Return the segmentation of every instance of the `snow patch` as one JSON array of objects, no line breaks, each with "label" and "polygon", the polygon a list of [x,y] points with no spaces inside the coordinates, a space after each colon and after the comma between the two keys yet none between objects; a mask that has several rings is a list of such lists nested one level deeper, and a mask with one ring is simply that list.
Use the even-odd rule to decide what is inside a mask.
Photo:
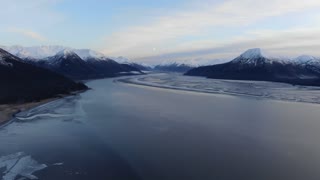
[{"label": "snow patch", "polygon": [[56,55],[59,52],[65,49],[67,48],[63,46],[34,46],[30,47],[16,46],[7,46],[9,47],[3,46],[3,49],[21,58],[27,58],[42,59],[47,57]]},{"label": "snow patch", "polygon": [[58,54],[63,54],[63,55],[73,52],[78,55],[81,59],[85,60],[89,58],[92,58],[105,60],[109,59],[103,54],[89,49],[78,49],[70,48],[62,46],[34,46],[30,47],[16,46],[1,46],[3,49],[13,54],[14,55],[24,59],[28,58],[34,60],[45,60],[49,58],[47,57],[51,57],[54,56]]},{"label": "snow patch", "polygon": [[317,58],[313,56],[307,55],[302,55],[292,60],[297,63],[307,63],[313,61],[320,61],[320,59]]},{"label": "snow patch", "polygon": [[68,56],[72,56],[77,54],[70,49],[65,49],[61,51],[56,54],[57,57],[62,57],[66,59]]},{"label": "snow patch", "polygon": [[86,60],[90,58],[99,59],[107,59],[105,55],[101,53],[94,51],[90,49],[75,49],[74,51],[81,59]]},{"label": "snow patch", "polygon": [[255,49],[250,49],[246,51],[242,54],[241,53],[240,57],[248,59],[257,58],[264,57],[264,56],[260,48],[253,48]]},{"label": "snow patch", "polygon": [[119,63],[126,64],[132,63],[131,62],[131,60],[125,57],[121,56],[117,57],[110,57],[110,59],[112,59]]}]

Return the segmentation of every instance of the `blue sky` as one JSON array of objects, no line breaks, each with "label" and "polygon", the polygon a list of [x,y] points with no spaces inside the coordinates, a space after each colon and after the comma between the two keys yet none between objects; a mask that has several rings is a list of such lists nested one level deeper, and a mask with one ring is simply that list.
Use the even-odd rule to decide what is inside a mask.
[{"label": "blue sky", "polygon": [[1,45],[21,45],[25,46],[46,45],[61,45],[76,48],[90,48],[104,53],[110,56],[125,56],[140,61],[187,60],[232,58],[246,49],[259,47],[275,53],[290,56],[295,56],[301,54],[308,54],[319,56],[320,40],[320,0],[271,0],[267,1],[259,0],[162,0],[155,1],[145,0],[81,0],[77,1],[71,0],[0,0],[2,8],[0,15],[2,19],[0,26],[0,32]]}]

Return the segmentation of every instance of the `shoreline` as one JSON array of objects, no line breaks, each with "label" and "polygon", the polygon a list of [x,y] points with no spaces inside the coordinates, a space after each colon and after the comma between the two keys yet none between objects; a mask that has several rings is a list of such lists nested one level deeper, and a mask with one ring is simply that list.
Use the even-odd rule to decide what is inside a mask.
[{"label": "shoreline", "polygon": [[62,95],[55,97],[44,99],[37,102],[33,102],[14,104],[0,104],[0,128],[10,123],[10,121],[14,119],[15,115],[23,111],[27,111],[39,106],[43,105],[56,100],[64,98],[69,96],[73,96],[79,94],[80,94],[88,90],[90,89],[88,89],[86,90],[84,90],[72,92],[70,94]]},{"label": "shoreline", "polygon": [[16,114],[20,112],[29,110],[36,107],[47,103],[56,100],[60,98],[48,98],[50,99],[45,99],[38,102],[33,102],[17,104],[6,104],[0,105],[0,127],[4,126],[6,124],[12,120]]}]

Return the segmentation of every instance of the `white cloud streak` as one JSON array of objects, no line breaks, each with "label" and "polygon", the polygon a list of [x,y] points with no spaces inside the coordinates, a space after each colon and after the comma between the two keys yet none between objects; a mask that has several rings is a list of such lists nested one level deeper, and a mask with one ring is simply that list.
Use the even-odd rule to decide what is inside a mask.
[{"label": "white cloud streak", "polygon": [[264,49],[273,54],[278,55],[292,57],[298,56],[304,54],[308,54],[316,56],[320,56],[320,51],[319,53],[320,45],[320,28],[296,28],[298,29],[284,30],[280,31],[272,30],[259,30],[247,32],[248,36],[244,37],[239,37],[231,39],[226,42],[218,44],[205,42],[197,42],[200,44],[206,44],[203,47],[207,46],[207,48],[200,48],[195,50],[191,50],[176,52],[169,53],[153,56],[138,58],[136,60],[144,62],[159,62],[164,61],[169,59],[176,60],[188,60],[192,59],[202,61],[200,60],[217,59],[231,59],[236,57],[245,50],[258,47]]},{"label": "white cloud streak", "polygon": [[30,30],[15,28],[9,28],[7,31],[7,32],[20,34],[26,37],[31,38],[34,40],[40,41],[43,42],[44,42],[48,39],[46,38],[40,34],[36,32]]},{"label": "white cloud streak", "polygon": [[[53,8],[55,4],[64,0],[4,0],[0,0],[1,8],[0,14],[1,20],[0,28],[3,37],[3,41],[10,44],[16,43],[14,44],[29,43],[24,45],[44,43],[42,42],[50,42],[48,38],[44,37],[48,31],[55,27],[56,24],[63,21],[64,17],[63,15],[59,13]],[[17,35],[21,35],[29,39],[21,39],[21,36],[12,36],[13,32]]]},{"label": "white cloud streak", "polygon": [[[104,53],[114,55],[127,55],[131,57],[136,58],[143,56],[151,56],[170,53],[177,51],[183,51],[183,44],[178,40],[185,37],[201,35],[207,33],[210,29],[222,27],[229,28],[236,28],[243,27],[247,25],[253,24],[267,18],[281,16],[290,13],[296,13],[315,9],[320,7],[320,0],[271,0],[267,1],[261,0],[229,0],[218,4],[213,1],[206,1],[205,6],[198,8],[181,11],[169,16],[161,16],[155,19],[154,22],[130,27],[122,31],[116,32],[105,38],[105,44],[103,50]],[[222,42],[217,42],[213,43],[206,43],[212,47],[228,46],[226,45],[221,45]],[[268,38],[263,41],[272,41],[267,37],[259,37],[258,32],[254,35],[259,39]],[[250,40],[246,37],[244,37],[244,41],[249,43]],[[158,51],[154,53],[153,48],[156,48]],[[229,39],[230,43],[235,40]],[[209,47],[199,47],[202,48],[210,48]]]}]

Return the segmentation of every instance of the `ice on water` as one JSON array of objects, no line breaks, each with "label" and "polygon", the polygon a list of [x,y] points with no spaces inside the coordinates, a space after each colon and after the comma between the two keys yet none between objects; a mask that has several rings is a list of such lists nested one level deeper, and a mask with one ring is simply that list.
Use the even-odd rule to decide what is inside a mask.
[{"label": "ice on water", "polygon": [[258,81],[245,81],[229,80],[209,79],[201,77],[195,77],[185,76],[178,74],[153,74],[155,75],[142,76],[144,77],[139,76],[125,79],[125,81],[137,84],[139,84],[160,87],[177,89],[195,91],[220,94],[241,95],[256,97],[266,98],[278,100],[301,102],[314,103],[320,103],[320,87],[294,86],[289,84],[283,83],[270,82]]}]

